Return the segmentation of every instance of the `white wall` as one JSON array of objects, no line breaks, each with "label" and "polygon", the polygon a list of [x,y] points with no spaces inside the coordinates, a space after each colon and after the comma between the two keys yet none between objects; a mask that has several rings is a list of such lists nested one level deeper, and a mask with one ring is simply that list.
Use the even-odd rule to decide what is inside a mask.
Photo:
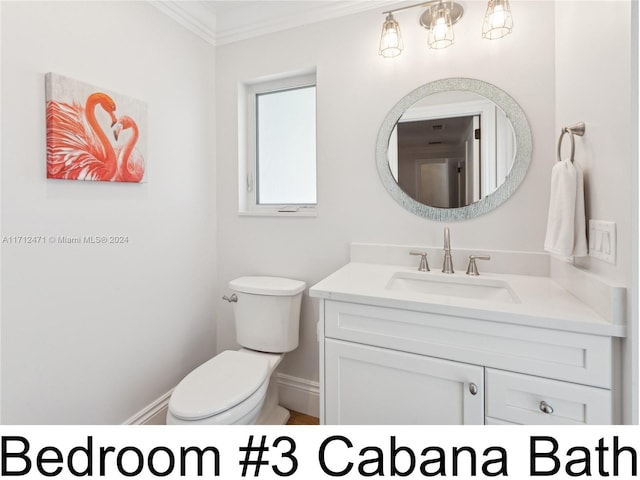
[{"label": "white wall", "polygon": [[[144,2],[2,2],[2,13],[2,235],[127,235],[130,243],[117,246],[66,245],[2,246],[2,423],[121,423],[173,387],[188,371],[214,353],[215,206],[214,119],[214,48]],[[141,185],[46,180],[45,161],[44,73],[54,72],[148,102],[148,183]]]},{"label": "white wall", "polygon": [[[581,121],[586,123],[586,133],[582,138],[576,137],[575,161],[584,171],[587,218],[614,221],[617,228],[617,261],[615,265],[588,257],[578,260],[581,266],[628,289],[629,335],[625,345],[624,383],[627,388],[624,409],[626,422],[637,423],[637,355],[638,319],[633,314],[633,301],[637,302],[637,288],[632,279],[634,251],[638,248],[637,237],[633,240],[634,223],[637,236],[637,211],[633,207],[633,191],[637,191],[637,175],[632,175],[633,165],[638,160],[631,155],[637,152],[637,120],[634,113],[637,108],[637,87],[631,83],[633,79],[637,82],[638,53],[631,43],[632,23],[637,32],[637,10],[632,17],[631,2],[621,1],[598,2],[564,1],[556,3],[556,142],[562,127]],[[570,142],[565,135],[563,152],[568,155]],[[632,409],[631,401],[636,404]]]},{"label": "white wall", "polygon": [[[465,2],[465,14],[456,30],[456,45],[440,52],[426,48],[426,31],[417,25],[418,9],[398,13],[406,48],[402,55],[394,59],[383,59],[376,54],[383,17],[377,10],[216,48],[216,61],[218,197],[218,289],[224,291],[229,280],[244,274],[268,274],[298,278],[313,284],[347,262],[350,242],[365,242],[441,246],[444,224],[415,216],[397,205],[383,187],[377,173],[374,155],[376,138],[380,124],[391,107],[409,91],[432,80],[448,77],[471,77],[493,83],[514,97],[525,111],[532,128],[534,153],[530,169],[521,187],[510,200],[492,212],[473,220],[450,224],[454,256],[456,248],[542,251],[549,193],[549,171],[554,161],[555,116],[554,7],[552,2],[525,1],[511,2],[516,24],[513,34],[497,42],[479,38],[486,2]],[[238,216],[237,115],[237,83],[273,74],[317,66],[318,138],[318,216],[314,218],[263,218]],[[317,301],[304,296],[300,348],[286,357],[282,372],[305,379],[318,381],[318,349],[316,339]],[[236,346],[230,306],[218,301],[218,349]]]}]

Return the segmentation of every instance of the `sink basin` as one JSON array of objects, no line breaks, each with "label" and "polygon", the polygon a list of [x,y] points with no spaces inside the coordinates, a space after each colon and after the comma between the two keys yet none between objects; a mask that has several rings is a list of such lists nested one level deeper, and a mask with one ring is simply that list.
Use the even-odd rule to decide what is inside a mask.
[{"label": "sink basin", "polygon": [[520,303],[519,299],[507,282],[498,279],[452,275],[444,275],[425,273],[396,272],[391,278],[385,289],[393,291],[461,298],[503,303]]}]

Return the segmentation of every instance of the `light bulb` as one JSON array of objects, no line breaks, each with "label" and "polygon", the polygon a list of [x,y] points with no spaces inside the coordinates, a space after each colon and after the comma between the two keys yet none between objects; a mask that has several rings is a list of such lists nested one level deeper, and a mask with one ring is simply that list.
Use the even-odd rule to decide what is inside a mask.
[{"label": "light bulb", "polygon": [[498,28],[503,26],[505,21],[505,13],[502,5],[496,5],[493,13],[491,16],[491,21],[490,21],[492,28]]},{"label": "light bulb", "polygon": [[434,27],[434,37],[437,41],[441,40],[446,37],[447,30],[447,26],[444,18],[442,17],[441,17],[436,20],[436,23]]}]

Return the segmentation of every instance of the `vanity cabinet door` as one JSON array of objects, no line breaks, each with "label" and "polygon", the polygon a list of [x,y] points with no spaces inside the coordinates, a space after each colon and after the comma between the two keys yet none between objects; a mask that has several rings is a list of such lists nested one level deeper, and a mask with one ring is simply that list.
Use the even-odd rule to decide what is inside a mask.
[{"label": "vanity cabinet door", "polygon": [[330,424],[442,424],[446,425],[461,424],[483,424],[484,414],[484,382],[483,367],[338,340],[325,339],[325,423]]}]

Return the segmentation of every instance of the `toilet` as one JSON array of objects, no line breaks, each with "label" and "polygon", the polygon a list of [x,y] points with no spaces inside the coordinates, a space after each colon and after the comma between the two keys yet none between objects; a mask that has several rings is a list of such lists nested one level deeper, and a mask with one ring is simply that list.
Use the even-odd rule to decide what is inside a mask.
[{"label": "toilet", "polygon": [[276,370],[286,353],[298,347],[301,297],[306,286],[305,282],[278,277],[250,276],[232,280],[228,285],[234,295],[226,299],[232,303],[236,328],[236,338],[242,349],[224,351],[193,370],[174,389],[169,402],[166,423],[179,425],[248,424],[285,424],[289,417],[289,412],[278,404],[278,393],[276,381]]}]

